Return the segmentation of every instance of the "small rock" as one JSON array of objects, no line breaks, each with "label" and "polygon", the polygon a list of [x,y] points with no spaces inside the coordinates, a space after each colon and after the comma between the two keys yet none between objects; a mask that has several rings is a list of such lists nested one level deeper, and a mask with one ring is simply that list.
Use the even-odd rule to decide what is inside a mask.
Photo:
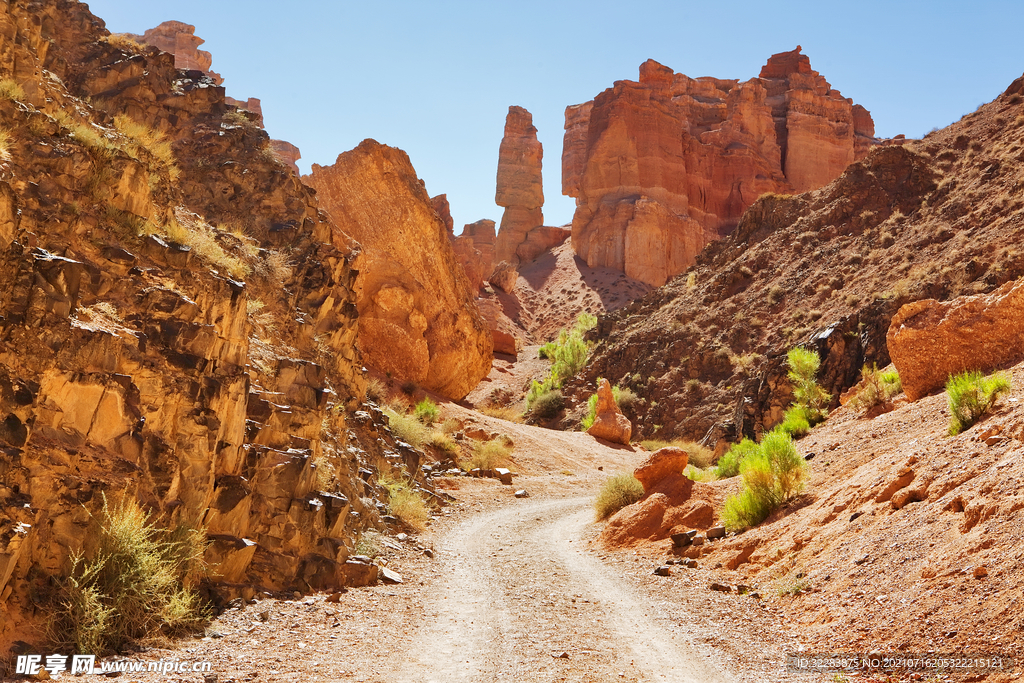
[{"label": "small rock", "polygon": [[564,651],[557,655],[552,655],[553,658],[562,659],[569,659],[569,657],[568,653]]},{"label": "small rock", "polygon": [[427,558],[432,559],[434,556],[434,551],[428,548],[423,549],[423,553]]},{"label": "small rock", "polygon": [[989,446],[994,446],[999,444],[1007,440],[1005,437],[1000,436],[990,436],[984,439],[984,443]]},{"label": "small rock", "polygon": [[396,539],[401,542],[403,542],[410,537],[407,534],[403,532],[396,535]]},{"label": "small rock", "polygon": [[870,559],[869,555],[866,554],[854,560],[854,564],[861,565],[865,563]]},{"label": "small rock", "polygon": [[399,573],[386,567],[381,567],[380,577],[383,582],[387,584],[399,584],[403,583],[403,578]]},{"label": "small rock", "polygon": [[368,564],[372,563],[372,559],[368,556],[362,555],[351,555],[348,559],[353,562],[357,562],[363,564]]},{"label": "small rock", "polygon": [[218,683],[218,674],[214,673],[205,673],[203,676],[203,683]]},{"label": "small rock", "polygon": [[681,563],[684,567],[692,569],[697,569],[697,560],[690,558],[682,559]]},{"label": "small rock", "polygon": [[761,598],[761,594],[755,591],[756,592],[749,592],[748,596],[753,599],[760,600]]},{"label": "small rock", "polygon": [[746,594],[750,592],[750,586],[743,584],[736,584],[736,592],[741,595]]},{"label": "small rock", "polygon": [[849,520],[851,522],[852,522],[858,518],[863,513],[859,512],[854,512],[856,513],[851,514]]},{"label": "small rock", "polygon": [[326,600],[331,603],[336,603],[340,602],[341,597],[344,591],[340,591],[331,594]]},{"label": "small rock", "polygon": [[950,639],[956,637],[958,633],[958,631],[953,630],[947,632],[942,635],[948,639]]},{"label": "small rock", "polygon": [[269,610],[263,610],[258,613],[259,619],[263,622],[269,621]]},{"label": "small rock", "polygon": [[731,593],[733,588],[730,585],[717,582],[713,582],[709,586],[710,590],[722,592],[726,592]]},{"label": "small rock", "polygon": [[973,574],[975,578],[982,578],[988,576],[988,569],[984,566],[978,566],[973,569]]},{"label": "small rock", "polygon": [[526,498],[530,495],[527,490],[523,489],[522,490],[518,490],[513,494],[517,498]]},{"label": "small rock", "polygon": [[687,531],[689,532],[673,533],[670,537],[674,547],[679,548],[690,546],[692,539],[696,532],[694,531]]},{"label": "small rock", "polygon": [[292,595],[294,599],[299,599],[302,597],[302,593],[298,591],[293,591]]},{"label": "small rock", "polygon": [[692,537],[691,544],[694,546],[702,546],[705,542],[704,536],[698,536],[700,535]]},{"label": "small rock", "polygon": [[659,566],[654,570],[653,574],[659,576],[671,576],[672,573],[670,567],[666,566]]},{"label": "small rock", "polygon": [[505,468],[495,468],[494,472],[497,477],[502,484],[508,485],[512,485],[512,472]]},{"label": "small rock", "polygon": [[726,530],[724,526],[719,525],[708,529],[706,532],[706,537],[709,539],[713,539],[724,538],[726,534]]},{"label": "small rock", "polygon": [[666,565],[673,565],[677,564],[677,560],[674,558],[669,558],[671,559],[666,559],[664,563]]}]

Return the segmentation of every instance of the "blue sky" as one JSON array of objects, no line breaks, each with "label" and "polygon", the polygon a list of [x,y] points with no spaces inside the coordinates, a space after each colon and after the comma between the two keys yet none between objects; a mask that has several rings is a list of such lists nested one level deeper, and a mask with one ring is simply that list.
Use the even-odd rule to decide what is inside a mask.
[{"label": "blue sky", "polygon": [[871,110],[878,135],[915,137],[948,124],[995,97],[1024,70],[1024,42],[1019,35],[1023,14],[1019,1],[959,2],[693,2],[682,0],[631,4],[605,1],[433,2],[390,0],[371,2],[292,0],[288,3],[259,0],[97,0],[87,3],[112,31],[140,33],[170,18],[195,25],[232,98],[260,97],[269,134],[301,147],[303,173],[314,163],[326,165],[367,137],[406,150],[430,194],[448,193],[458,233],[463,224],[483,218],[500,219],[501,209],[493,204],[497,153],[509,104],[530,109],[544,147],[545,219],[551,225],[570,222],[574,200],[561,196],[560,159],[565,106],[589,100],[616,80],[636,79],[639,64],[651,57],[686,75],[746,79],[756,76],[769,55],[802,45],[811,62],[840,92]]}]

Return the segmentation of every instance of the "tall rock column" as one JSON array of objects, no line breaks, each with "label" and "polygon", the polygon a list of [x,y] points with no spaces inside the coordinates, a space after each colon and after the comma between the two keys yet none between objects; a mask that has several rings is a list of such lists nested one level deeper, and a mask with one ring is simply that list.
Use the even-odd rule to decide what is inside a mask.
[{"label": "tall rock column", "polygon": [[537,137],[537,129],[533,126],[532,115],[524,108],[510,105],[506,120],[504,135],[499,150],[495,202],[505,208],[495,243],[494,263],[506,261],[514,265],[525,259],[516,250],[526,241],[528,233],[533,229],[543,225],[542,146]]}]

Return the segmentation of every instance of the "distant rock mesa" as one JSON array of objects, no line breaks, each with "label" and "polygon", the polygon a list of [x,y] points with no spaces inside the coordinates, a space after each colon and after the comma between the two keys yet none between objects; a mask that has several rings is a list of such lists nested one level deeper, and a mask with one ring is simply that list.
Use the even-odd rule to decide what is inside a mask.
[{"label": "distant rock mesa", "polygon": [[446,228],[404,151],[365,139],[357,148],[340,155],[332,167],[313,166],[313,173],[303,179],[317,191],[320,204],[332,218],[337,230],[360,242],[363,250],[357,265],[356,293],[359,316],[359,344],[366,363],[399,379],[412,381],[450,398],[461,399],[489,372],[492,358],[492,336],[474,301],[475,296],[451,246]]},{"label": "distant rock mesa", "polygon": [[863,157],[875,142],[873,122],[867,110],[844,97],[811,67],[799,45],[794,51],[772,55],[758,77],[744,82],[707,77],[692,79],[650,59],[640,67],[639,82],[620,81],[590,102],[566,108],[562,166],[563,194],[577,199],[571,236],[576,253],[592,267],[606,266],[658,287],[693,264],[697,254],[709,242],[732,232],[744,210],[765,192],[790,193],[817,189],[839,176],[848,164]]}]

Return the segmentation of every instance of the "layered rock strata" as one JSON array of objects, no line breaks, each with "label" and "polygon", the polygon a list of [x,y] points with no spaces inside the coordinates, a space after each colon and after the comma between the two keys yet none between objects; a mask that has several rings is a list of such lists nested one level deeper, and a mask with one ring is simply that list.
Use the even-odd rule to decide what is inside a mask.
[{"label": "layered rock strata", "polygon": [[505,207],[495,245],[495,262],[506,261],[514,265],[524,259],[517,252],[520,245],[525,242],[530,231],[543,225],[542,146],[537,137],[537,129],[533,126],[532,115],[525,108],[510,105],[499,151],[495,201],[498,206]]},{"label": "layered rock strata", "polygon": [[198,49],[200,45],[204,44],[205,40],[195,35],[195,26],[178,21],[165,21],[156,27],[146,30],[143,35],[123,34],[141,43],[151,45],[175,56],[175,69],[200,71],[209,76],[219,85],[223,82],[222,77],[211,70],[213,56],[210,52]]},{"label": "layered rock strata", "polygon": [[459,264],[448,238],[448,232],[404,151],[366,139],[354,150],[341,154],[332,167],[315,166],[305,181],[316,190],[322,207],[330,214],[338,230],[358,241],[362,248],[356,283],[360,347],[368,365],[456,400],[465,396],[490,370],[493,345],[490,332],[475,303],[472,287]]},{"label": "layered rock strata", "polygon": [[620,81],[589,103],[567,107],[562,162],[563,194],[577,199],[571,236],[576,253],[590,265],[611,267],[656,287],[690,266],[706,243],[732,232],[744,210],[765,192],[789,193],[817,188],[836,178],[849,163],[864,156],[874,140],[870,114],[839,94],[811,66],[799,49],[771,57],[758,78],[744,82],[711,78],[690,79],[650,59],[640,67],[639,82]]}]

